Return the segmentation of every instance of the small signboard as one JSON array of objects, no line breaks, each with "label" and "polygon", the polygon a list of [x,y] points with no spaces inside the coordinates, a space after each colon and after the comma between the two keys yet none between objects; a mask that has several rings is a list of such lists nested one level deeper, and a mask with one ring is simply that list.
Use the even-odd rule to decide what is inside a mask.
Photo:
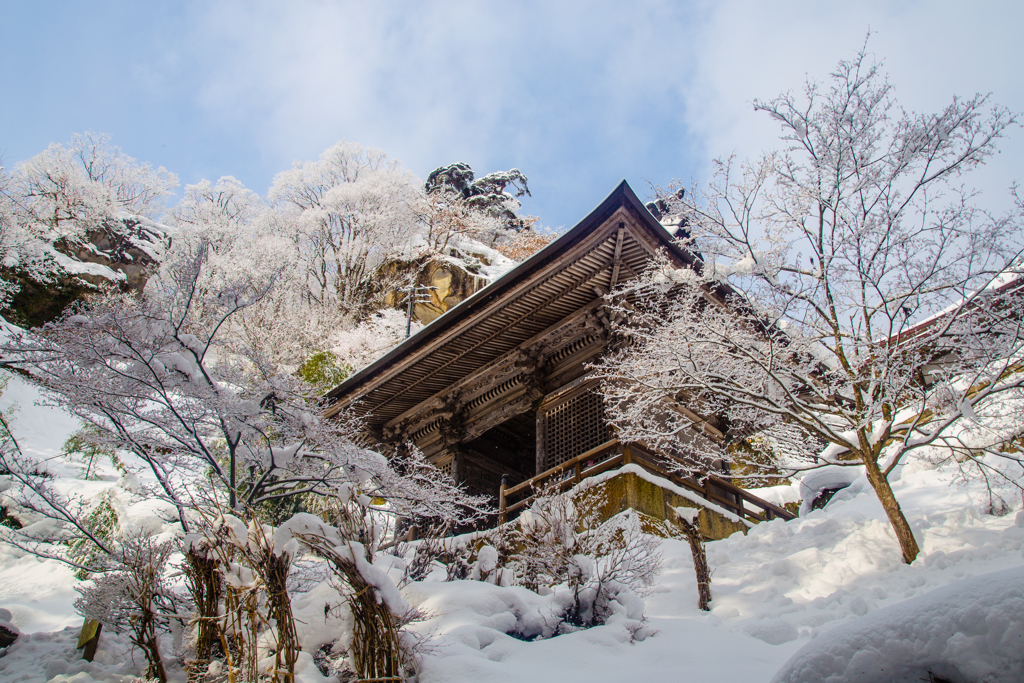
[{"label": "small signboard", "polygon": [[93,661],[98,645],[99,638],[102,628],[102,624],[98,621],[86,618],[85,620],[78,640],[77,649],[85,648],[83,658],[87,661]]}]

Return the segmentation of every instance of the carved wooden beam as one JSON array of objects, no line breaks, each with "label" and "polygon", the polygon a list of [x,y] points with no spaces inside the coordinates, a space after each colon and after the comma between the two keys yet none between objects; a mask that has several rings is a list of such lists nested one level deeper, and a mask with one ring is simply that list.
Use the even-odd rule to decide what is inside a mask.
[{"label": "carved wooden beam", "polygon": [[620,221],[616,238],[616,243],[613,258],[613,265],[609,283],[609,291],[614,289],[617,284],[621,265],[621,255],[625,230],[625,223]]},{"label": "carved wooden beam", "polygon": [[515,416],[531,409],[535,400],[530,391],[523,391],[516,396],[511,398],[500,406],[492,408],[482,414],[478,420],[470,422],[465,428],[464,437],[467,441],[474,439],[498,425]]},{"label": "carved wooden beam", "polygon": [[[502,378],[492,376],[510,366],[527,349],[532,349],[566,326],[571,326],[580,318],[587,317],[592,318],[593,310],[603,304],[600,299],[596,299],[565,318],[533,336],[518,347],[507,352],[486,366],[481,368],[387,422],[387,426],[392,426],[398,423],[444,402],[444,397],[457,390],[461,390],[467,394],[467,400],[471,400],[475,394],[485,391],[513,376],[508,374]],[[478,382],[482,383],[478,386],[469,387]]]},{"label": "carved wooden beam", "polygon": [[440,426],[440,432],[442,440],[447,447],[455,446],[466,439],[466,429],[461,414],[455,414],[441,421]]}]

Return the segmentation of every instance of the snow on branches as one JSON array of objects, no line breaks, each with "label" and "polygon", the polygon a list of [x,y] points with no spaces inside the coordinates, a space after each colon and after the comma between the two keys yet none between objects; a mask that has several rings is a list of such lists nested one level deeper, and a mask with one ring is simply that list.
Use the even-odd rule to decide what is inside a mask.
[{"label": "snow on branches", "polygon": [[16,205],[20,224],[32,234],[53,241],[64,239],[81,242],[89,232],[125,214],[155,218],[163,208],[163,202],[177,184],[177,178],[163,168],[155,169],[128,156],[111,144],[109,136],[91,133],[74,136],[68,146],[53,144],[40,154],[18,165],[12,177],[10,199]]},{"label": "snow on branches", "polygon": [[223,496],[231,507],[256,507],[297,495],[331,495],[341,485],[359,485],[367,495],[386,497],[397,513],[418,511],[424,514],[459,517],[458,505],[465,502],[470,510],[483,510],[482,501],[466,496],[414,453],[396,465],[355,445],[350,438],[355,426],[341,419],[322,419],[313,388],[294,375],[283,373],[230,332],[237,316],[267,297],[274,284],[274,274],[261,278],[239,271],[213,289],[201,286],[211,249],[201,242],[193,252],[166,266],[139,297],[117,294],[98,295],[38,331],[20,333],[2,347],[6,362],[25,369],[53,400],[96,429],[90,433],[104,446],[129,452],[144,466],[154,494],[176,506],[183,529],[190,527],[186,511],[195,501]]},{"label": "snow on branches", "polygon": [[[661,443],[676,437],[689,422],[701,430],[701,414],[736,434],[759,432],[774,465],[792,470],[829,464],[862,464],[889,516],[908,563],[919,549],[886,480],[907,454],[937,447],[950,448],[982,464],[978,452],[1016,461],[1014,442],[1024,429],[1020,421],[1004,414],[1003,428],[984,435],[975,428],[967,439],[965,425],[982,423],[999,405],[1024,400],[1024,377],[1019,365],[1024,347],[1024,300],[1018,287],[1024,239],[1020,226],[1021,201],[1009,216],[995,216],[972,205],[973,195],[957,184],[964,173],[984,162],[1016,117],[984,96],[957,99],[937,114],[910,114],[898,107],[889,83],[862,50],[853,60],[840,62],[827,87],[810,81],[802,99],[789,94],[755,105],[780,123],[785,149],[739,167],[730,159],[721,162],[706,192],[666,193],[664,203],[686,219],[690,233],[684,245],[706,256],[695,270],[677,271],[662,264],[625,291],[638,302],[618,331],[632,340],[632,347],[606,359],[601,366],[612,419],[633,438]],[[742,459],[728,438],[714,446],[720,458]]]},{"label": "snow on branches", "polygon": [[182,620],[181,616],[175,617],[183,601],[170,587],[166,573],[168,561],[175,548],[171,542],[157,540],[151,536],[135,536],[124,539],[112,557],[110,571],[99,576],[90,584],[83,584],[77,588],[80,597],[75,604],[76,609],[85,617],[107,625],[116,631],[129,630],[132,643],[142,650],[148,663],[146,675],[162,682],[168,681],[160,645],[160,635],[172,628],[172,619]]},{"label": "snow on branches", "polygon": [[340,142],[323,152],[318,161],[297,163],[292,168],[276,176],[268,197],[287,226],[299,250],[306,292],[316,301],[330,304],[352,317],[360,317],[381,307],[388,288],[380,286],[380,266],[407,249],[417,223],[414,205],[422,195],[411,175],[382,151],[347,142]]},{"label": "snow on branches", "polygon": [[[11,172],[0,167],[0,261],[6,272],[0,284],[0,302],[6,307],[24,279],[49,287],[73,284],[90,292],[96,285],[111,283],[139,288],[145,279],[145,268],[160,257],[166,245],[165,227],[154,223],[178,179],[162,168],[155,169],[128,156],[110,143],[109,136],[88,133],[74,136],[67,146],[53,144],[40,154],[17,165]],[[40,301],[34,301],[27,311],[16,304],[17,313],[32,319],[39,313]]]}]

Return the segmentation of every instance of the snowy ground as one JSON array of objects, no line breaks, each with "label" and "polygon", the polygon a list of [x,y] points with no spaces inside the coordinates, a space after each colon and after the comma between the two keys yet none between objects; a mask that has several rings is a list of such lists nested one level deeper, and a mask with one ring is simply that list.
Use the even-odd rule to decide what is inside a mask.
[{"label": "snowy ground", "polygon": [[[69,606],[78,595],[74,590],[75,579],[71,570],[55,562],[44,562],[30,556],[25,556],[0,543],[0,606],[10,610],[13,616],[12,622],[23,632],[56,631],[81,620]],[[80,469],[63,466],[58,456],[66,438],[78,428],[78,422],[66,413],[57,409],[38,406],[39,392],[15,373],[0,399],[0,409],[7,409],[16,404],[11,422],[12,430],[24,453],[47,463],[47,467],[73,475]]]},{"label": "snowy ground", "polygon": [[[675,675],[684,680],[768,681],[793,654],[814,637],[872,612],[972,576],[1024,566],[1024,512],[998,517],[980,514],[982,492],[951,487],[949,472],[906,468],[894,486],[923,549],[914,565],[905,565],[881,507],[862,478],[837,496],[826,508],[790,522],[774,521],[706,546],[713,573],[711,614],[696,609],[696,588],[689,548],[683,541],[664,541],[665,568],[646,604],[649,625],[657,634],[632,645],[623,626],[610,625],[545,641],[521,642],[487,626],[501,619],[449,606],[458,603],[452,589],[423,583],[413,589],[433,596],[417,603],[439,614],[430,623],[442,644],[434,655],[425,659],[421,681],[529,681],[537,683],[571,680],[604,681],[655,680]],[[496,601],[502,590],[487,586]]]},{"label": "snowy ground", "polygon": [[[790,522],[776,521],[760,525],[749,533],[708,544],[708,559],[714,573],[712,612],[699,612],[689,548],[683,541],[664,541],[665,569],[646,600],[647,628],[639,633],[640,642],[631,642],[626,619],[585,631],[529,642],[505,634],[518,622],[544,618],[546,602],[520,588],[501,588],[478,582],[423,582],[407,587],[406,598],[430,616],[416,628],[428,638],[429,649],[423,659],[420,683],[447,681],[559,683],[566,681],[678,680],[769,681],[802,646],[837,627],[836,634],[858,629],[862,617],[974,576],[1024,567],[1024,515],[1019,506],[1005,516],[984,515],[985,500],[980,489],[957,487],[950,471],[912,464],[904,467],[893,487],[921,543],[922,553],[912,566],[902,564],[898,547],[881,509],[862,477],[836,496],[827,507]],[[31,636],[16,643],[0,661],[0,681],[69,681],[120,680],[138,670],[126,655],[125,643],[104,633],[95,665],[76,664],[75,640],[81,621],[72,608],[75,581],[69,569],[0,549],[0,606],[12,611],[14,624]],[[75,424],[59,411],[34,407],[35,392],[15,377],[0,404],[20,403],[13,428],[25,451],[52,459]]]}]

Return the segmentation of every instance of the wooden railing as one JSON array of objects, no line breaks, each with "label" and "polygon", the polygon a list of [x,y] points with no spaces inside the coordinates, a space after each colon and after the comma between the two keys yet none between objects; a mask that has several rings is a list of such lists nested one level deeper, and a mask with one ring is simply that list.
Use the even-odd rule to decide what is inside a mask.
[{"label": "wooden railing", "polygon": [[653,451],[640,444],[622,444],[616,438],[605,443],[512,487],[508,487],[504,476],[499,492],[499,524],[504,524],[511,515],[527,507],[540,491],[550,488],[562,492],[576,485],[586,478],[630,464],[634,464],[729,511],[746,520],[756,522],[778,518],[789,520],[795,517],[792,513],[762,499],[723,479],[710,475],[700,484],[673,471],[676,459]]}]

